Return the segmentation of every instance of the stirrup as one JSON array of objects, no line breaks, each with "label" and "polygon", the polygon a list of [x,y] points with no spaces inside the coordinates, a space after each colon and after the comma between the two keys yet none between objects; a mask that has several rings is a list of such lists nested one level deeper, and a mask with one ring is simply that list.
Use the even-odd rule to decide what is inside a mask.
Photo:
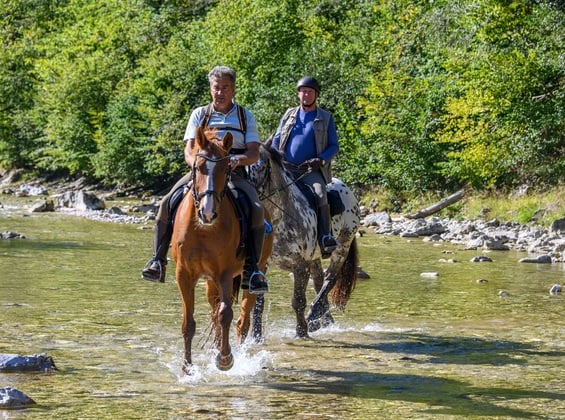
[{"label": "stirrup", "polygon": [[[338,247],[339,245],[337,241],[333,235],[329,234],[325,234],[327,235],[323,235],[321,241],[320,240],[321,244],[322,251],[326,253],[330,253]],[[332,245],[326,245],[326,240],[331,240],[335,243]]]},{"label": "stirrup", "polygon": [[253,272],[249,278],[249,292],[253,294],[263,294],[269,292],[269,287],[264,273],[258,269]]},{"label": "stirrup", "polygon": [[162,263],[159,259],[155,258],[151,258],[145,265],[142,271],[141,278],[148,281],[165,283],[166,268],[166,264]]}]

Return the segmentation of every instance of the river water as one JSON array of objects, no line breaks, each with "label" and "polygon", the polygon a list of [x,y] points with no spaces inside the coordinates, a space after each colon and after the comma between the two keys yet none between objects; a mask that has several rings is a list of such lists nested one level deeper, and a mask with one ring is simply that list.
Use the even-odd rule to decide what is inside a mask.
[{"label": "river water", "polygon": [[[151,226],[104,223],[56,213],[28,214],[2,207],[0,211],[0,231],[10,230],[25,235],[26,239],[0,240],[0,353],[32,354],[47,353],[53,357],[59,370],[54,373],[0,374],[0,387],[10,386],[21,390],[38,403],[33,409],[0,412],[0,418],[165,418],[263,419],[482,418],[565,418],[565,338],[563,325],[564,297],[548,294],[552,284],[565,284],[563,264],[543,265],[517,263],[524,255],[511,251],[490,253],[491,263],[470,263],[481,251],[463,251],[452,245],[368,234],[359,238],[361,265],[371,278],[360,281],[345,312],[334,312],[335,326],[315,332],[308,341],[294,339],[295,319],[290,305],[292,286],[288,273],[272,268],[269,272],[271,291],[267,296],[264,315],[265,343],[235,346],[235,368],[225,373],[215,369],[203,281],[199,285],[194,361],[197,369],[192,377],[182,377],[181,300],[172,274],[174,263],[170,264],[166,284],[155,284],[139,279],[140,269],[150,254],[152,235]],[[420,274],[438,272],[435,277]]]}]

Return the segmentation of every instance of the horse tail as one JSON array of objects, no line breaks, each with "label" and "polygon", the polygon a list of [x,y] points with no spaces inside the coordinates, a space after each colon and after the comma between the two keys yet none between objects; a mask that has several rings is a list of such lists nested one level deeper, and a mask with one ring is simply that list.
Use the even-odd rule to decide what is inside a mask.
[{"label": "horse tail", "polygon": [[335,285],[331,291],[331,299],[333,303],[338,309],[343,310],[348,302],[355,287],[358,275],[358,249],[355,237],[350,245],[347,256],[341,268]]}]

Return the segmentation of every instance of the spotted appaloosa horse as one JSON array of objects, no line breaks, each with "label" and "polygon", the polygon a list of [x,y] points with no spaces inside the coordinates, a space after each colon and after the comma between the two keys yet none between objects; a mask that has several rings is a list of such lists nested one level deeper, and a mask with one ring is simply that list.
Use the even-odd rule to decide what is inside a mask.
[{"label": "spotted appaloosa horse", "polygon": [[[233,366],[234,361],[229,341],[229,332],[233,316],[232,304],[237,295],[240,283],[233,279],[242,274],[245,255],[238,255],[237,251],[241,240],[240,224],[232,200],[227,199],[230,176],[229,153],[233,140],[231,133],[226,134],[222,140],[217,139],[214,133],[205,134],[203,129],[199,128],[196,135],[192,152],[195,160],[192,170],[192,186],[179,205],[175,218],[172,242],[172,254],[176,264],[176,279],[183,303],[182,333],[184,340],[184,351],[183,372],[189,375],[192,364],[191,346],[196,328],[194,316],[195,294],[195,287],[200,277],[206,278],[206,297],[211,309],[211,315],[214,323],[215,341],[218,351],[215,365],[221,370],[228,370]],[[251,294],[246,290],[243,294],[241,318],[248,318],[255,304],[256,296]],[[265,271],[266,261],[272,249],[273,235],[267,235],[259,268]]]},{"label": "spotted appaloosa horse", "polygon": [[[280,153],[270,147],[269,141],[261,146],[259,161],[249,167],[249,179],[257,188],[265,208],[270,213],[275,234],[273,250],[270,260],[272,264],[293,273],[294,285],[292,304],[297,319],[296,336],[303,338],[308,336],[308,331],[312,332],[333,322],[327,296],[331,292],[332,301],[339,309],[343,309],[347,303],[357,280],[358,266],[358,254],[355,236],[360,224],[360,219],[358,202],[352,191],[339,179],[334,178],[328,186],[328,191],[337,191],[345,209],[339,214],[332,216],[332,231],[339,243],[339,247],[333,251],[327,269],[323,270],[317,238],[317,215],[305,196],[284,166]],[[263,298],[259,297],[254,314],[253,333],[255,341],[262,339],[261,320]],[[305,312],[307,304],[306,291],[309,278],[312,278],[317,295],[311,305],[307,318]]]}]

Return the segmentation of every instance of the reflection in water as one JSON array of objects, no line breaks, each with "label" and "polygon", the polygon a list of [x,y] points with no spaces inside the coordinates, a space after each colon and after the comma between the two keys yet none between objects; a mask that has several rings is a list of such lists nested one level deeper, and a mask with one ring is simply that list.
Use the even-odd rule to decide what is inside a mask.
[{"label": "reflection in water", "polygon": [[[517,264],[522,255],[513,252],[489,253],[494,263],[470,263],[476,251],[462,251],[450,246],[369,235],[360,238],[361,265],[371,278],[360,282],[345,312],[334,312],[335,326],[314,333],[309,340],[294,339],[295,321],[290,305],[292,286],[288,273],[271,268],[271,291],[266,300],[264,322],[266,337],[264,344],[234,345],[235,367],[224,373],[215,368],[203,282],[198,285],[197,334],[193,348],[195,365],[192,377],[181,377],[182,341],[180,330],[181,303],[171,270],[165,285],[140,281],[138,273],[150,248],[152,232],[133,225],[115,225],[53,215],[0,215],[0,229],[23,233],[28,239],[0,240],[0,320],[2,327],[0,352],[26,354],[49,353],[61,371],[53,374],[0,374],[0,386],[17,387],[38,402],[38,407],[18,413],[1,414],[5,417],[70,418],[328,418],[422,418],[482,416],[558,418],[565,409],[564,359],[565,345],[562,326],[563,298],[547,293],[553,284],[564,284],[562,265]],[[449,249],[456,263],[438,262]],[[438,278],[420,277],[421,272],[439,272]],[[508,291],[508,297],[499,297],[498,290]]]}]

